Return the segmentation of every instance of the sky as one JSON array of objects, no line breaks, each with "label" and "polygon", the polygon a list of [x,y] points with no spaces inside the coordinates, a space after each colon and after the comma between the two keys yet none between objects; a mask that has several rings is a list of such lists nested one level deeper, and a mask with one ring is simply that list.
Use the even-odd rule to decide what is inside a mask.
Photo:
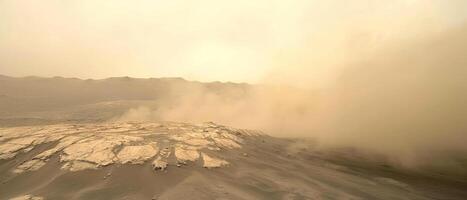
[{"label": "sky", "polygon": [[467,16],[467,0],[396,0],[388,1],[366,0],[289,0],[239,0],[235,1],[201,0],[194,1],[186,0],[138,0],[132,1],[122,0],[106,1],[84,0],[0,0],[0,74],[15,76],[57,76],[87,78],[101,78],[118,76],[145,77],[182,77],[190,80],[247,82],[252,83],[269,82],[319,86],[332,82],[343,62],[392,42],[422,37],[427,32],[436,32],[463,24]]}]

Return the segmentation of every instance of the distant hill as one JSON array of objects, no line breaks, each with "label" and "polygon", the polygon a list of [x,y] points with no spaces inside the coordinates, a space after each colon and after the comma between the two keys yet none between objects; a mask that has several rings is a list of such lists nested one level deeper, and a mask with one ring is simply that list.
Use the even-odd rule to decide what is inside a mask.
[{"label": "distant hill", "polygon": [[247,93],[253,86],[242,83],[231,83],[213,82],[207,83],[192,81],[188,81],[181,78],[145,78],[115,77],[95,80],[91,79],[66,78],[60,77],[47,78],[31,76],[18,78],[0,75],[0,125],[11,123],[16,120],[35,121],[44,121],[44,119],[53,121],[107,119],[120,114],[132,107],[139,105],[156,104],[162,101],[173,101],[173,99],[190,93],[199,91],[212,93],[230,99],[240,98]]}]

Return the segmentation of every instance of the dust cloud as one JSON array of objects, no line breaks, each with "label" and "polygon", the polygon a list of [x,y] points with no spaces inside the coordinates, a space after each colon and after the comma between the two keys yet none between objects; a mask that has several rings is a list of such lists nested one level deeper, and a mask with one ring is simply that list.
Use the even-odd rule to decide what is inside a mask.
[{"label": "dust cloud", "polygon": [[[467,79],[467,59],[464,54],[467,50],[467,26],[461,26],[440,31],[428,32],[421,37],[392,40],[370,50],[366,49],[351,53],[352,59],[342,59],[335,69],[334,81],[321,88],[294,86],[282,84],[247,85],[221,91],[201,85],[184,86],[174,85],[171,89],[172,94],[161,101],[157,108],[142,107],[131,109],[119,120],[148,120],[189,121],[193,122],[214,121],[238,127],[259,129],[276,136],[316,138],[322,147],[351,147],[388,156],[391,161],[406,167],[432,166],[459,171],[465,169],[464,159],[467,154],[467,125],[465,121],[467,117]],[[302,73],[312,73],[305,67],[301,67]],[[296,80],[302,83],[307,80]]]},{"label": "dust cloud", "polygon": [[321,130],[323,140],[331,143],[349,145],[383,153],[392,157],[407,166],[426,165],[459,166],[457,161],[463,162],[464,168],[467,149],[464,143],[467,139],[467,125],[463,122],[467,117],[467,108],[465,104],[467,97],[467,60],[464,55],[467,49],[467,25],[461,27],[439,32],[422,38],[390,44],[379,50],[365,56],[355,62],[350,63],[341,73],[326,102],[327,113],[322,115],[326,119]]}]

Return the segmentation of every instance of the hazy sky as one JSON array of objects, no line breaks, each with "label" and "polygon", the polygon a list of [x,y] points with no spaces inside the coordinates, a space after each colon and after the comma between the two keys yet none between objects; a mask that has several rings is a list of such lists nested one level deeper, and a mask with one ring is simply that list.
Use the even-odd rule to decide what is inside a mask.
[{"label": "hazy sky", "polygon": [[309,84],[321,84],[331,79],[342,60],[349,59],[357,52],[365,52],[391,41],[424,36],[421,30],[438,31],[463,23],[467,15],[467,0],[395,0],[391,1],[369,0],[240,0],[232,1],[210,0],[137,0],[133,1],[123,0],[104,1],[88,0],[0,0],[0,74],[15,76],[59,76],[89,78],[100,78],[114,76],[152,77],[175,76],[204,81],[236,81],[257,82],[265,80],[281,81],[300,80]]}]

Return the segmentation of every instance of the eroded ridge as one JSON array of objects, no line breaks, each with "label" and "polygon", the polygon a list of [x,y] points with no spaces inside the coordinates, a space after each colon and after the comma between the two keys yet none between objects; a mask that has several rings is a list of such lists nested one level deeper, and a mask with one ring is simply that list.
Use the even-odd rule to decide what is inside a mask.
[{"label": "eroded ridge", "polygon": [[261,134],[257,132],[227,127],[210,122],[196,125],[185,123],[165,122],[161,123],[147,122],[117,122],[115,123],[83,124],[74,124],[4,128],[0,129],[0,159],[11,159],[20,154],[29,152],[43,144],[48,144],[49,148],[43,148],[30,159],[25,161],[16,167],[12,172],[17,173],[37,170],[44,166],[54,156],[58,156],[63,170],[76,171],[88,169],[95,169],[114,164],[142,164],[150,160],[155,170],[164,170],[171,164],[179,166],[200,160],[203,166],[207,168],[215,168],[229,165],[229,161],[223,159],[218,152],[235,149],[240,149],[246,137]]}]

